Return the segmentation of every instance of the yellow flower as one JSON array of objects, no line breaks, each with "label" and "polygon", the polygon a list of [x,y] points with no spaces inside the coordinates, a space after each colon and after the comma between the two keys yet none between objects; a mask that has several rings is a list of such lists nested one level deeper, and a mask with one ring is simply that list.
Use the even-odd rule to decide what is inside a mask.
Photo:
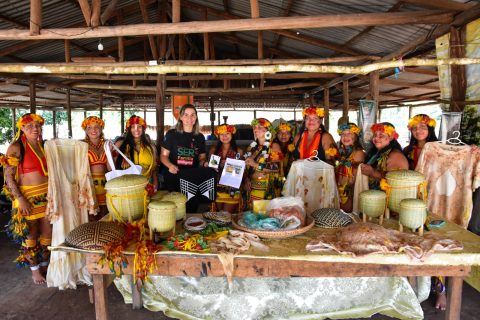
[{"label": "yellow flower", "polygon": [[326,155],[330,157],[334,157],[338,154],[338,150],[336,148],[330,147],[332,148],[327,149],[325,152]]},{"label": "yellow flower", "polygon": [[381,179],[380,182],[380,189],[386,191],[390,188],[390,186],[386,180],[387,179]]},{"label": "yellow flower", "polygon": [[430,127],[431,127],[435,128],[436,124],[436,121],[432,118],[426,115],[421,114],[415,116],[410,119],[407,126],[409,130],[411,130],[416,126],[421,123],[422,123]]},{"label": "yellow flower", "polygon": [[324,108],[320,107],[307,107],[309,108],[305,108],[302,112],[302,114],[304,118],[308,115],[315,115],[319,117],[319,118],[323,118],[325,115]]},{"label": "yellow flower", "polygon": [[395,129],[393,127],[389,126],[384,126],[384,132],[390,136],[391,137],[392,137],[395,131]]},{"label": "yellow flower", "polygon": [[289,152],[293,152],[295,149],[295,145],[292,143],[288,145],[287,148]]}]

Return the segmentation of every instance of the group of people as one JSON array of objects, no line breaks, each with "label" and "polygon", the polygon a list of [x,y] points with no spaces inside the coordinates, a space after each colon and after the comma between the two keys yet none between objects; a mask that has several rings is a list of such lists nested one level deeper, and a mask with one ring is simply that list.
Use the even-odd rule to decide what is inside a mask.
[{"label": "group of people", "polygon": [[[386,122],[374,124],[371,128],[373,135],[371,149],[366,152],[360,143],[361,131],[355,123],[343,123],[338,126],[340,140],[337,144],[322,123],[326,112],[320,107],[308,107],[303,110],[303,123],[299,129],[295,123],[280,120],[275,127],[265,118],[254,119],[251,123],[255,139],[245,150],[238,148],[235,137],[236,128],[228,124],[218,125],[214,132],[219,141],[209,149],[208,155],[217,155],[221,159],[216,173],[219,178],[227,158],[245,160],[246,170],[240,189],[221,185],[216,186],[215,210],[225,210],[232,213],[251,208],[253,199],[272,199],[281,195],[283,184],[294,161],[312,158],[319,159],[335,167],[335,176],[340,197],[340,206],[344,211],[351,212],[353,207],[353,198],[356,172],[360,169],[363,174],[369,177],[369,187],[378,189],[380,181],[388,171],[400,169],[414,169],[422,148],[426,142],[437,140],[434,130],[436,121],[424,114],[413,117],[408,124],[411,134],[410,144],[403,150],[397,140],[398,136],[393,125]],[[6,190],[12,199],[14,208],[10,228],[22,244],[22,254],[18,261],[29,266],[35,283],[44,283],[49,254],[47,248],[51,240],[51,225],[44,215],[47,202],[48,170],[43,148],[42,129],[45,120],[37,114],[25,114],[17,122],[18,133],[1,162],[5,165]],[[198,115],[195,106],[187,104],[181,108],[177,125],[166,133],[158,158],[155,147],[146,133],[146,123],[144,119],[134,115],[126,123],[125,133],[115,141],[115,146],[133,162],[142,166],[142,174],[148,178],[152,189],[157,190],[159,186],[158,164],[162,164],[164,168],[162,173],[165,189],[179,191],[178,173],[189,168],[204,168],[208,166],[205,138],[199,131]],[[82,123],[82,128],[85,132],[84,142],[88,143],[88,159],[99,208],[99,216],[106,214],[105,173],[111,170],[105,152],[104,121],[96,116],[89,116]],[[115,167],[120,170],[129,166],[124,158],[112,151]],[[440,292],[444,291],[443,286],[439,285]]]}]

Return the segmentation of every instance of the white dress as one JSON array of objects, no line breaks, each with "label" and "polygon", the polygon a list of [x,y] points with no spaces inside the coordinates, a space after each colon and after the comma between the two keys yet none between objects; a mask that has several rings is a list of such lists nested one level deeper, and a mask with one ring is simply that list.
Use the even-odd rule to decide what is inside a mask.
[{"label": "white dress", "polygon": [[[64,139],[56,139],[45,142],[45,147],[48,169],[48,203],[46,213],[52,224],[52,246],[57,246],[64,242],[66,235],[73,229],[81,224],[88,222],[88,214],[96,214],[96,200],[95,191],[91,177],[88,159],[88,144],[80,141]],[[59,289],[76,288],[77,283],[93,284],[91,278],[85,266],[85,259],[81,254],[52,251],[47,274],[47,287],[58,287]]]},{"label": "white dress", "polygon": [[334,167],[320,160],[316,161],[306,160],[296,160],[292,165],[282,191],[282,196],[294,196],[302,198],[305,204],[305,208],[308,214],[319,208],[339,208],[340,200],[335,178]]}]

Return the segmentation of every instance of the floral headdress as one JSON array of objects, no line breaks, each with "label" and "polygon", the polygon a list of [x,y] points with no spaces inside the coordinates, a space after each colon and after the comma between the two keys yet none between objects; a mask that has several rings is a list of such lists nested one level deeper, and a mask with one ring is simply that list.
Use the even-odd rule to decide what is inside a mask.
[{"label": "floral headdress", "polygon": [[144,119],[138,116],[134,115],[129,118],[129,119],[126,123],[126,131],[128,131],[132,125],[137,124],[142,126],[145,131],[147,127],[147,125]]},{"label": "floral headdress", "polygon": [[103,120],[96,116],[90,116],[86,118],[85,118],[82,123],[81,126],[84,131],[89,125],[99,125],[103,130],[104,128],[105,123]]},{"label": "floral headdress", "polygon": [[343,132],[348,131],[358,136],[360,135],[361,130],[356,124],[350,123],[344,123],[340,125],[339,126],[337,131],[340,136]]},{"label": "floral headdress", "polygon": [[323,107],[308,107],[304,109],[303,108],[302,115],[304,119],[307,115],[315,115],[319,117],[319,118],[323,118],[325,116],[325,112]]},{"label": "floral headdress", "polygon": [[292,125],[290,123],[286,122],[281,122],[276,128],[275,130],[277,133],[281,131],[287,131],[293,134],[294,129]]},{"label": "floral headdress", "polygon": [[43,126],[45,121],[44,118],[36,114],[32,113],[28,113],[26,114],[25,114],[17,120],[16,125],[18,129],[16,134],[14,140],[17,140],[20,136],[21,131],[20,129],[25,125],[33,121],[38,123]]},{"label": "floral headdress", "polygon": [[253,127],[257,125],[260,125],[267,129],[267,131],[270,131],[271,127],[271,122],[268,120],[264,118],[260,118],[252,120],[251,124],[252,126]]},{"label": "floral headdress", "polygon": [[372,125],[371,130],[373,133],[377,132],[381,132],[386,133],[389,137],[393,137],[394,139],[398,139],[399,136],[395,129],[392,125],[379,123],[377,124]]},{"label": "floral headdress", "polygon": [[236,127],[232,125],[224,124],[216,127],[214,132],[215,136],[219,137],[221,134],[230,133],[233,135],[236,133]]},{"label": "floral headdress", "polygon": [[421,123],[422,123],[430,127],[435,128],[436,124],[436,121],[432,118],[426,115],[417,115],[415,116],[409,120],[408,125],[408,129],[411,130],[416,126]]}]

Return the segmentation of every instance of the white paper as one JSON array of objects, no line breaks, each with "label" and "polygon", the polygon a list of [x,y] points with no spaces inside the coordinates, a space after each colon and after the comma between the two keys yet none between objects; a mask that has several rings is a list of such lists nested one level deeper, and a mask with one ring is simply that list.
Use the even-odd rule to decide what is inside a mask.
[{"label": "white paper", "polygon": [[245,168],[245,161],[227,158],[225,164],[225,165],[220,178],[219,184],[232,187],[238,189],[239,189],[242,181],[243,175]]},{"label": "white paper", "polygon": [[217,155],[214,155],[212,154],[208,163],[208,166],[214,169],[218,169],[219,168],[220,160],[221,162],[221,157]]}]

